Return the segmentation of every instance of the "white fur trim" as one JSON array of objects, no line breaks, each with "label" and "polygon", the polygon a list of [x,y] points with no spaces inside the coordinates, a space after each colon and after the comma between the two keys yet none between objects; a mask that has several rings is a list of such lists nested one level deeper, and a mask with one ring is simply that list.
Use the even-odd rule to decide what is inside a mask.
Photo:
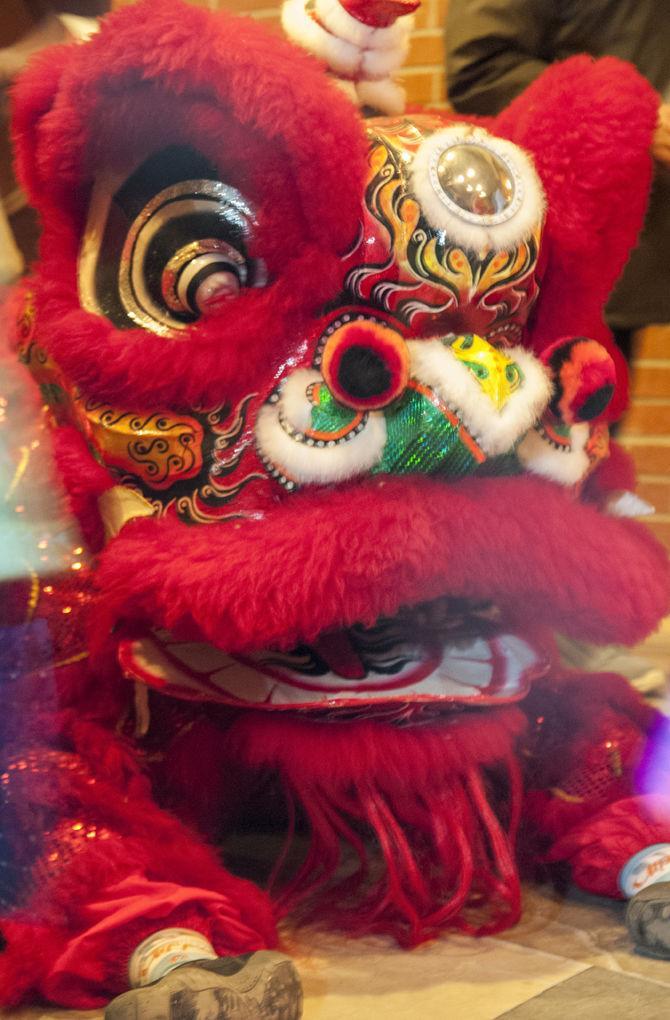
[{"label": "white fur trim", "polygon": [[607,499],[605,509],[610,515],[622,517],[632,517],[649,516],[655,513],[655,507],[634,493],[626,490],[611,494]]},{"label": "white fur trim", "polygon": [[564,485],[575,485],[585,476],[589,469],[590,463],[585,449],[589,434],[589,427],[585,422],[571,427],[570,432],[571,450],[559,450],[536,429],[531,430],[520,443],[516,450],[517,456],[525,469]]},{"label": "white fur trim", "polygon": [[304,0],[288,0],[282,7],[281,16],[282,26],[286,34],[294,41],[320,59],[327,63],[334,72],[354,77],[358,72],[362,56],[360,48],[330,33],[305,12]]},{"label": "white fur trim", "polygon": [[304,432],[310,426],[313,406],[307,395],[307,388],[312,384],[324,383],[320,373],[313,369],[303,368],[297,370],[287,377],[282,384],[278,405],[283,416],[290,426],[299,432]]},{"label": "white fur trim", "polygon": [[316,0],[315,9],[318,19],[331,33],[361,49],[395,49],[412,31],[414,19],[410,16],[402,16],[390,26],[376,28],[360,22],[347,12],[338,0]]},{"label": "white fur trim", "polygon": [[[511,249],[527,238],[544,217],[546,203],[542,185],[529,155],[511,142],[493,136],[481,128],[461,123],[436,132],[422,143],[413,161],[411,184],[415,195],[430,225],[447,233],[449,239],[463,248],[474,251]],[[451,202],[441,189],[436,173],[436,163],[442,153],[451,146],[459,143],[464,144],[478,143],[489,149],[505,162],[514,177],[516,192],[515,200],[508,210],[492,216],[479,216],[460,209]]]},{"label": "white fur trim", "polygon": [[359,100],[355,81],[345,78],[333,77],[332,80],[335,85],[344,93],[351,102],[357,106],[359,105]]},{"label": "white fur trim", "polygon": [[349,440],[323,445],[309,445],[291,436],[281,424],[281,416],[300,433],[310,424],[312,406],[305,394],[306,387],[312,382],[323,382],[319,372],[307,369],[299,369],[282,384],[279,401],[267,404],[260,409],[256,424],[256,440],[259,451],[272,465],[289,479],[301,484],[339,482],[369,470],[380,461],[387,437],[384,415],[379,412],[370,412],[364,427]]},{"label": "white fur trim", "polygon": [[356,89],[359,102],[361,106],[368,106],[387,115],[396,116],[404,112],[406,104],[406,93],[403,87],[390,79],[385,79],[380,81],[360,80],[356,82]]},{"label": "white fur trim", "polygon": [[385,78],[391,76],[398,71],[404,62],[408,49],[408,45],[384,50],[365,50],[362,54],[360,73],[361,77],[376,79]]},{"label": "white fur trim", "polygon": [[539,361],[523,348],[511,348],[503,353],[518,364],[524,376],[522,384],[510,397],[502,409],[497,410],[481,389],[472,373],[440,340],[427,341],[410,341],[407,345],[410,351],[410,370],[412,378],[431,387],[443,402],[457,413],[475,440],[490,457],[509,452],[520,437],[524,435],[537,421],[551,397],[552,387],[548,374]]},{"label": "white fur trim", "polygon": [[99,19],[72,14],[62,13],[57,15],[58,20],[62,23],[69,35],[77,42],[86,42],[100,31],[101,25]]}]

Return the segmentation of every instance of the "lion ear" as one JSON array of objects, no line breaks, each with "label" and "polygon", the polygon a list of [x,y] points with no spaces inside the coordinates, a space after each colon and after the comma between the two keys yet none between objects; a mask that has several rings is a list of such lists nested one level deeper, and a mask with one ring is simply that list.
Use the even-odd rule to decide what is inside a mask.
[{"label": "lion ear", "polygon": [[629,64],[611,57],[595,61],[586,56],[578,56],[553,66],[496,118],[492,129],[530,151],[547,195],[548,212],[544,244],[547,260],[533,326],[534,345],[546,346],[561,336],[585,335],[608,342],[601,311],[635,243],[643,222],[651,179],[650,147],[660,99],[647,81]]},{"label": "lion ear", "polygon": [[46,49],[34,56],[13,86],[11,94],[12,120],[12,137],[17,175],[32,204],[42,207],[44,195],[45,150],[41,140],[43,128],[56,104],[60,85],[70,65],[77,43],[67,43]]},{"label": "lion ear", "polygon": [[[46,51],[27,71],[16,87],[14,128],[19,176],[39,212],[80,222],[83,202],[98,166],[122,160],[123,152],[144,144],[140,112],[160,93],[163,105],[147,125],[152,138],[169,135],[178,112],[191,135],[200,131],[203,150],[233,158],[223,120],[233,124],[238,134],[259,141],[282,165],[294,207],[300,210],[310,236],[326,241],[340,253],[349,245],[358,228],[367,149],[364,130],[358,111],[327,77],[322,67],[292,44],[273,35],[256,22],[173,0],[142,0],[105,16],[99,33],[88,42]],[[240,164],[245,160],[245,147],[238,152]]]}]

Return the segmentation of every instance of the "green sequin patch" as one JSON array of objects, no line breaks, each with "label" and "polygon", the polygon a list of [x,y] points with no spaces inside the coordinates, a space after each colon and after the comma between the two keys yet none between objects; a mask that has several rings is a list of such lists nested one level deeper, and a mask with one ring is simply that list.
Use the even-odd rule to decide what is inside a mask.
[{"label": "green sequin patch", "polygon": [[312,411],[310,427],[311,431],[327,434],[336,434],[345,430],[359,416],[357,412],[337,402],[325,385],[319,385],[315,393],[317,401]]},{"label": "green sequin patch", "polygon": [[[410,386],[398,400],[384,409],[387,434],[387,440],[379,463],[371,469],[371,473],[405,474],[409,473],[438,474],[458,478],[476,472],[484,474],[511,474],[519,472],[519,464],[513,452],[488,460],[477,458],[471,447],[463,441],[460,424],[453,424],[440,408],[437,402]],[[315,403],[311,414],[310,431],[322,434],[324,439],[344,433],[357,421],[359,413],[338,403],[324,384],[314,391]]]},{"label": "green sequin patch", "polygon": [[459,427],[451,423],[434,403],[416,390],[408,389],[394,405],[386,410],[387,441],[380,463],[373,469],[373,473],[417,473],[432,474],[438,472],[457,477],[470,473],[477,467],[477,461],[470,450],[464,445],[459,435]]}]

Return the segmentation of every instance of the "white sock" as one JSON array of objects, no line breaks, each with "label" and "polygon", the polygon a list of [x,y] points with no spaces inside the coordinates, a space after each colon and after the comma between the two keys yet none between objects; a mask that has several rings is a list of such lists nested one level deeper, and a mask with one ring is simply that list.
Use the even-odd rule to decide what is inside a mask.
[{"label": "white sock", "polygon": [[133,952],[129,965],[129,979],[131,988],[143,987],[158,980],[175,968],[187,962],[206,959],[216,959],[217,955],[208,939],[200,933],[189,929],[169,928],[156,932],[144,940]]}]

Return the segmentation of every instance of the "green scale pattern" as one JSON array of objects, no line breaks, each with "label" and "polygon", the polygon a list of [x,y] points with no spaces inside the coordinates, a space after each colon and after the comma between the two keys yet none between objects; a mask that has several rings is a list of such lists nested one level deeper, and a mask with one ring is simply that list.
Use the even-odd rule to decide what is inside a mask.
[{"label": "green scale pattern", "polygon": [[380,463],[373,469],[373,473],[418,473],[431,474],[440,472],[457,478],[470,473],[478,466],[476,460],[459,438],[458,427],[451,424],[434,404],[422,394],[412,389],[408,389],[385,413],[387,432],[387,440]]},{"label": "green scale pattern", "polygon": [[[520,469],[513,455],[495,459],[480,466],[468,448],[462,442],[458,433],[458,427],[451,424],[429,398],[409,387],[400,398],[384,410],[388,438],[380,461],[372,470],[373,474],[383,473],[402,474],[406,473],[441,474],[457,478],[478,470],[493,473],[514,473]],[[333,434],[341,431],[355,419],[356,412],[338,403],[332,396],[326,386],[321,385],[318,392],[318,401],[312,412],[311,428],[315,431]]]}]

